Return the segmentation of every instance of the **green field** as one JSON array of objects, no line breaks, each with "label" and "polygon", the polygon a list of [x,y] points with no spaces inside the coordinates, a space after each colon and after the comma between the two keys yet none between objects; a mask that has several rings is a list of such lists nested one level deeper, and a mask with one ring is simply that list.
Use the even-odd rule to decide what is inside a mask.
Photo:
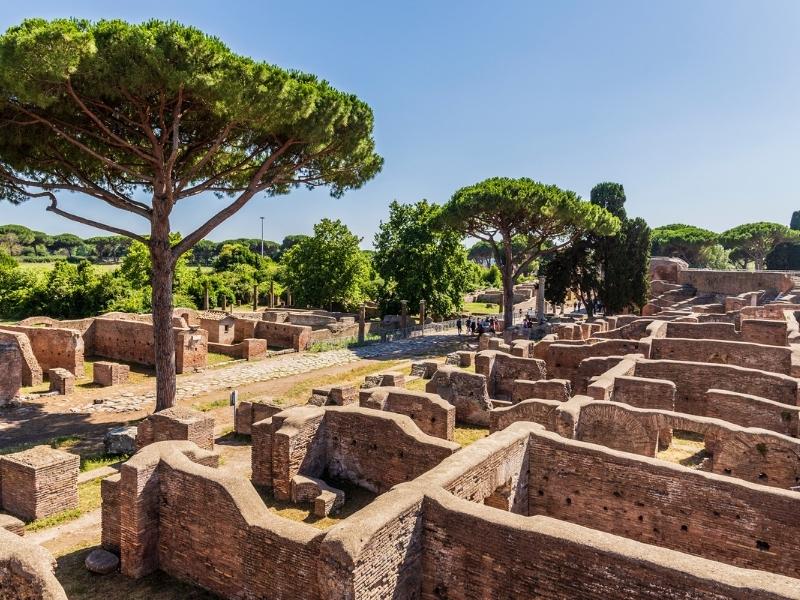
[{"label": "green field", "polygon": [[499,304],[489,303],[484,303],[471,302],[467,303],[464,303],[463,312],[475,315],[483,315],[498,314],[500,309]]},{"label": "green field", "polygon": [[[56,261],[51,262],[39,263],[34,263],[18,262],[20,268],[36,272],[46,272],[51,270],[55,265]],[[93,266],[99,270],[104,272],[109,271],[113,271],[119,268],[119,264],[94,264]]]}]

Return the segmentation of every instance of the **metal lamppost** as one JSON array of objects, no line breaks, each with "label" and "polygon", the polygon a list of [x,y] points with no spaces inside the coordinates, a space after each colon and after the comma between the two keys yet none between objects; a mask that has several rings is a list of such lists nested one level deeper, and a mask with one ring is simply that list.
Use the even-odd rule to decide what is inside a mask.
[{"label": "metal lamppost", "polygon": [[262,259],[264,256],[264,217],[262,216],[260,217],[261,223],[261,239],[260,252]]}]

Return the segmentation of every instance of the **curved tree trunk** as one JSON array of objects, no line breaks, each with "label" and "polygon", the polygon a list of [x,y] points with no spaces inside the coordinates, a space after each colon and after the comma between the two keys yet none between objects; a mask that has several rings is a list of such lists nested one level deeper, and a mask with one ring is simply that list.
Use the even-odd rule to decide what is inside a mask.
[{"label": "curved tree trunk", "polygon": [[174,264],[169,239],[169,225],[161,226],[154,222],[152,236],[150,240],[150,249],[152,265],[152,303],[155,364],[157,384],[156,412],[174,406],[176,393],[176,376],[175,341],[172,329],[172,289]]}]

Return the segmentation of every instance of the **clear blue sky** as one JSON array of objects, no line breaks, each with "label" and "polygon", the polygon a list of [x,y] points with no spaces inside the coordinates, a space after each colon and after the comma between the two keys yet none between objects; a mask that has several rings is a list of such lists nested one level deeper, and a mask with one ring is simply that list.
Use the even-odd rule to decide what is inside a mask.
[{"label": "clear blue sky", "polygon": [[[212,239],[260,236],[258,216],[266,216],[265,238],[279,240],[288,233],[307,233],[321,217],[340,218],[369,243],[392,198],[408,203],[423,198],[444,203],[456,189],[494,175],[526,176],[571,189],[586,197],[594,183],[609,180],[625,184],[629,214],[643,217],[653,226],[682,221],[720,231],[742,222],[768,220],[788,223],[792,211],[800,208],[797,185],[800,168],[800,0],[741,1],[730,0],[450,2],[414,1],[396,2],[139,0],[126,2],[82,0],[29,0],[2,3],[1,29],[28,17],[120,18],[136,22],[152,17],[178,20],[218,36],[235,51],[286,67],[309,71],[366,100],[374,108],[378,149],[385,158],[385,170],[363,188],[335,201],[323,190],[301,191],[276,199],[259,198],[211,234]],[[44,202],[32,201],[22,208],[0,203],[0,222],[19,222],[51,233],[70,231],[83,235],[103,234],[43,212]],[[221,202],[210,197],[197,202],[197,210],[173,218],[173,229],[189,231]],[[85,201],[85,213],[119,219],[118,213]]]}]

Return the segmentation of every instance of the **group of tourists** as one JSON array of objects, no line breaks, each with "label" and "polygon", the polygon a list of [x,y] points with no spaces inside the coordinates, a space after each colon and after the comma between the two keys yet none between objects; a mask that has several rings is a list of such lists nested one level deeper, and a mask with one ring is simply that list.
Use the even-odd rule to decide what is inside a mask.
[{"label": "group of tourists", "polygon": [[486,317],[479,319],[476,317],[468,316],[465,323],[464,323],[460,317],[456,321],[456,327],[459,335],[461,335],[466,324],[466,331],[467,335],[480,335],[484,333],[496,334],[497,330],[498,319],[494,316]]}]

